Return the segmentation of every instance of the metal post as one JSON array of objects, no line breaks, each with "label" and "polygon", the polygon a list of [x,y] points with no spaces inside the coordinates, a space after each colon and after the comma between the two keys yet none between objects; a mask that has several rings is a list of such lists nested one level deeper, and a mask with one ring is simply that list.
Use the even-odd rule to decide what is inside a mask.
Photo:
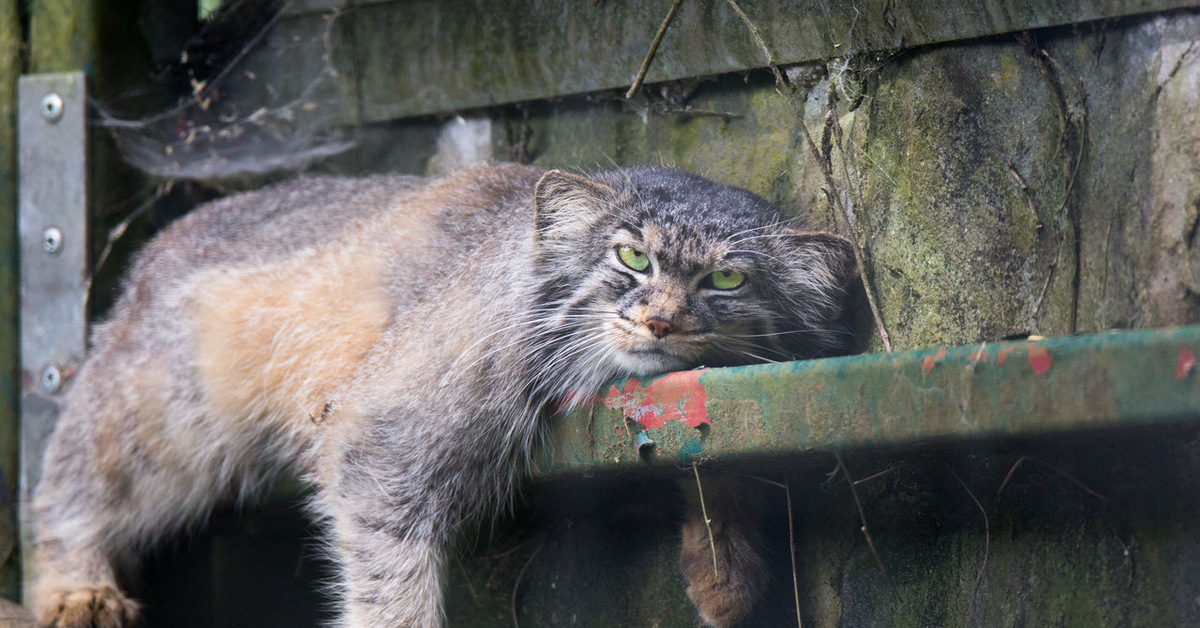
[{"label": "metal post", "polygon": [[25,582],[30,578],[28,510],[32,493],[41,475],[42,449],[57,420],[60,400],[86,350],[86,314],[88,282],[87,231],[88,184],[87,169],[86,84],[82,72],[23,76],[18,85],[18,235],[20,242],[21,359],[21,442],[20,511]]}]

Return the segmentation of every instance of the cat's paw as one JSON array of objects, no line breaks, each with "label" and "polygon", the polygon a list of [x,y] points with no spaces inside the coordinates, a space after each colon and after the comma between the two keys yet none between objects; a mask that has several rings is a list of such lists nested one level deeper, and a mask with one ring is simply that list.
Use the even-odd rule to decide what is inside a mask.
[{"label": "cat's paw", "polygon": [[[745,620],[764,591],[768,576],[767,569],[755,546],[739,529],[726,527],[715,535],[715,543],[710,545],[706,528],[685,525],[680,565],[688,583],[687,594],[699,612],[701,619],[708,625],[717,628],[730,628]],[[714,545],[716,558],[714,567]]]},{"label": "cat's paw", "polygon": [[37,615],[40,624],[53,628],[127,628],[133,625],[137,614],[138,606],[115,587],[105,585],[101,586],[88,586],[50,591],[39,596]]}]

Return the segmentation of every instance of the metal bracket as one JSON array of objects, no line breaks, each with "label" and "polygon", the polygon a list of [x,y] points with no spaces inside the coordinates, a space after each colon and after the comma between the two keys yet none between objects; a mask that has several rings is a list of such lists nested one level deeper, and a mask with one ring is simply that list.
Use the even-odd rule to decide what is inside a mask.
[{"label": "metal bracket", "polygon": [[[20,248],[21,384],[21,469],[20,486],[22,523],[28,521],[28,508],[32,492],[41,476],[42,452],[59,414],[59,400],[85,353],[87,292],[89,282],[87,213],[88,201],[86,85],[82,72],[21,76],[18,85],[18,228]],[[28,526],[23,524],[24,548],[28,550]],[[24,561],[27,576],[30,561]]]}]

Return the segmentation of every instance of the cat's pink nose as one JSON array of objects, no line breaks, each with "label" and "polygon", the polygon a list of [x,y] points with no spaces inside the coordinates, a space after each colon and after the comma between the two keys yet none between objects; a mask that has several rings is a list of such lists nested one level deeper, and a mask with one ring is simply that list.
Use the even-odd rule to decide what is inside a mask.
[{"label": "cat's pink nose", "polygon": [[672,327],[670,323],[666,321],[655,319],[653,319],[646,322],[647,326],[653,335],[658,338],[663,338],[672,332]]}]

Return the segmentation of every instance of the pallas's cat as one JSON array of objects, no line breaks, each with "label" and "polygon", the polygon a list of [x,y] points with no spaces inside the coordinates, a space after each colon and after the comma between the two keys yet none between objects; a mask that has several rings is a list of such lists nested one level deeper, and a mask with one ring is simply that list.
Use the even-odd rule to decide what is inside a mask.
[{"label": "pallas's cat", "polygon": [[[607,379],[687,368],[810,357],[838,350],[844,286],[854,264],[846,240],[825,233],[799,231],[758,196],[673,169],[637,168],[584,176],[512,165],[468,169],[440,180],[388,175],[354,180],[310,177],[202,206],[166,229],[140,252],[109,319],[95,327],[91,352],[74,381],[48,448],[35,502],[35,611],[41,622],[56,626],[129,626],[138,607],[118,589],[113,567],[204,515],[221,500],[248,498],[280,471],[299,473],[316,487],[311,509],[324,522],[337,571],[338,626],[435,627],[443,623],[441,585],[449,541],[464,524],[502,508],[530,469],[530,455],[553,412],[572,399],[585,398]],[[711,561],[694,559],[692,596],[709,622],[736,622],[745,612],[738,600],[756,593],[754,573],[738,582],[739,557],[731,557],[725,581],[711,581]],[[718,548],[723,557],[741,548]]]}]

